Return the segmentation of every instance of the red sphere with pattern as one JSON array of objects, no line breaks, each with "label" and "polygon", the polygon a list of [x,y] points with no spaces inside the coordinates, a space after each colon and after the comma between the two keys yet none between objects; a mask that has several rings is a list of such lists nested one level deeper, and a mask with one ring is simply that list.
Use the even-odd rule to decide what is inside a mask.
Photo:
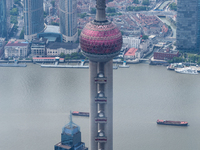
[{"label": "red sphere with pattern", "polygon": [[122,35],[121,33],[115,24],[111,23],[98,25],[99,24],[94,24],[90,22],[91,23],[86,24],[86,25],[82,31],[80,37],[80,43],[82,51],[86,53],[92,54],[103,55],[112,54],[120,51],[120,50],[122,46]]}]

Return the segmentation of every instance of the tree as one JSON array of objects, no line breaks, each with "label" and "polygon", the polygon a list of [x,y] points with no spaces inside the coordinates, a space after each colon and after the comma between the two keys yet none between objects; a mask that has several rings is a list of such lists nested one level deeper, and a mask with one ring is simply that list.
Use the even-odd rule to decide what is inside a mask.
[{"label": "tree", "polygon": [[91,14],[96,14],[96,9],[95,8],[91,8]]},{"label": "tree", "polygon": [[134,7],[134,10],[137,11],[145,11],[149,10],[149,7],[143,6],[137,6],[139,7]]},{"label": "tree", "polygon": [[10,11],[10,15],[14,16],[18,16],[18,8],[14,8]]},{"label": "tree", "polygon": [[68,53],[65,58],[65,60],[67,60],[71,59],[71,57]]},{"label": "tree", "polygon": [[14,3],[18,5],[19,7],[23,7],[21,3],[21,0],[14,0]]},{"label": "tree", "polygon": [[18,16],[11,16],[10,21],[10,23],[17,24],[18,24],[17,17]]},{"label": "tree", "polygon": [[20,34],[19,39],[24,39],[24,29],[23,29]]},{"label": "tree", "polygon": [[149,5],[150,4],[149,0],[143,0],[142,5]]},{"label": "tree", "polygon": [[134,0],[133,3],[138,4],[139,4],[139,0]]},{"label": "tree", "polygon": [[52,0],[51,3],[54,8],[55,6],[55,2],[56,1]]},{"label": "tree", "polygon": [[175,10],[176,11],[177,10],[177,6],[176,3],[171,3],[169,6],[171,10]]},{"label": "tree", "polygon": [[149,38],[148,37],[147,35],[143,35],[142,38],[143,39],[145,40]]},{"label": "tree", "polygon": [[59,57],[64,58],[67,56],[63,53],[62,52],[59,56]]},{"label": "tree", "polygon": [[134,7],[133,6],[129,6],[125,9],[128,11],[133,11],[134,9]]},{"label": "tree", "polygon": [[116,13],[116,11],[114,7],[108,7],[107,9],[107,13]]},{"label": "tree", "polygon": [[86,13],[82,13],[81,15],[80,13],[80,18],[84,18],[88,15]]},{"label": "tree", "polygon": [[48,16],[47,12],[44,11],[43,15],[44,13],[44,18],[46,18],[47,14]]}]

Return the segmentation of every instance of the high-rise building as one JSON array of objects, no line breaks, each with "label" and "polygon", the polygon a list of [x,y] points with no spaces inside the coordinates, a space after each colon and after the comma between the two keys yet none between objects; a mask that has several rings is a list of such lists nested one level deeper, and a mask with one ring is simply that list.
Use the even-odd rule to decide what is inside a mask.
[{"label": "high-rise building", "polygon": [[198,0],[177,0],[177,21],[176,40],[176,45],[178,50],[191,51],[197,51],[199,50],[200,32],[200,1]]},{"label": "high-rise building", "polygon": [[26,40],[31,41],[35,38],[37,37],[37,33],[40,33],[44,31],[44,24],[43,7],[43,0],[23,0],[24,6],[24,37]]},{"label": "high-rise building", "polygon": [[80,43],[83,54],[89,59],[90,77],[90,130],[89,137],[90,145],[89,149],[94,150],[113,150],[113,60],[112,60],[115,56],[119,55],[122,44],[122,36],[119,30],[116,25],[106,19],[105,9],[106,7],[105,0],[96,0],[96,19],[93,21],[88,23],[84,28],[81,33],[80,38]]},{"label": "high-rise building", "polygon": [[78,37],[77,26],[77,0],[59,0],[59,9],[60,27],[60,33],[63,34],[63,41],[66,42],[76,42]]},{"label": "high-rise building", "polygon": [[7,16],[6,13],[7,15],[7,11],[6,7],[7,9],[6,0],[0,0],[0,37],[7,37]]},{"label": "high-rise building", "polygon": [[87,150],[89,149],[85,147],[85,143],[81,142],[81,136],[80,127],[74,123],[72,121],[72,116],[70,113],[70,122],[66,125],[63,127],[61,135],[61,142],[60,142],[54,146],[55,150]]}]

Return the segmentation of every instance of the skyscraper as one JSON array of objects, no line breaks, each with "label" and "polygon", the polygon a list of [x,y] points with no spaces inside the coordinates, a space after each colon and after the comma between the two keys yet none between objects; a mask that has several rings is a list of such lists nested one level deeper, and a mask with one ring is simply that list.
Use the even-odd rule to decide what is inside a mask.
[{"label": "skyscraper", "polygon": [[197,51],[199,50],[200,32],[200,1],[198,0],[177,0],[177,21],[176,40],[176,45],[178,50],[191,51]]},{"label": "skyscraper", "polygon": [[72,116],[70,112],[70,122],[66,125],[63,127],[61,135],[61,142],[59,142],[59,143],[55,145],[55,150],[87,150],[89,149],[85,147],[85,143],[81,142],[81,136],[80,127],[74,123],[72,121]]},{"label": "skyscraper", "polygon": [[6,0],[0,0],[0,37],[7,37],[7,14],[6,16],[7,12],[6,5]]},{"label": "skyscraper", "polygon": [[31,41],[35,38],[37,37],[37,33],[40,33],[44,31],[44,24],[43,7],[43,0],[23,0],[24,4],[24,29],[25,33],[24,38],[29,41]]},{"label": "skyscraper", "polygon": [[63,41],[66,42],[74,42],[76,41],[78,37],[77,26],[77,0],[59,0],[59,9],[60,27],[60,33],[63,34]]},{"label": "skyscraper", "polygon": [[88,23],[84,28],[81,33],[80,38],[80,43],[82,51],[85,56],[89,58],[90,78],[90,132],[89,137],[90,145],[89,150],[113,150],[113,63],[112,59],[119,54],[122,44],[122,36],[119,30],[116,25],[106,19],[105,9],[106,7],[105,0],[96,0],[96,19],[93,21]]}]

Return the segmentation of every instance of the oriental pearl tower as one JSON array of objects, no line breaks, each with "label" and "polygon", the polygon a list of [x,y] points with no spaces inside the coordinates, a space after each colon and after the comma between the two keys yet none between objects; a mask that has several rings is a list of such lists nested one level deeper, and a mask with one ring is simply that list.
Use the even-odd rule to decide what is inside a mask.
[{"label": "oriental pearl tower", "polygon": [[122,37],[121,33],[115,24],[106,19],[105,7],[106,8],[105,0],[96,0],[96,18],[92,21],[87,24],[82,31],[80,37],[80,43],[83,55],[89,58],[90,77],[90,128],[89,139],[90,143],[89,146],[90,150],[113,150],[113,61],[112,59],[118,55],[120,51],[122,44]]}]

